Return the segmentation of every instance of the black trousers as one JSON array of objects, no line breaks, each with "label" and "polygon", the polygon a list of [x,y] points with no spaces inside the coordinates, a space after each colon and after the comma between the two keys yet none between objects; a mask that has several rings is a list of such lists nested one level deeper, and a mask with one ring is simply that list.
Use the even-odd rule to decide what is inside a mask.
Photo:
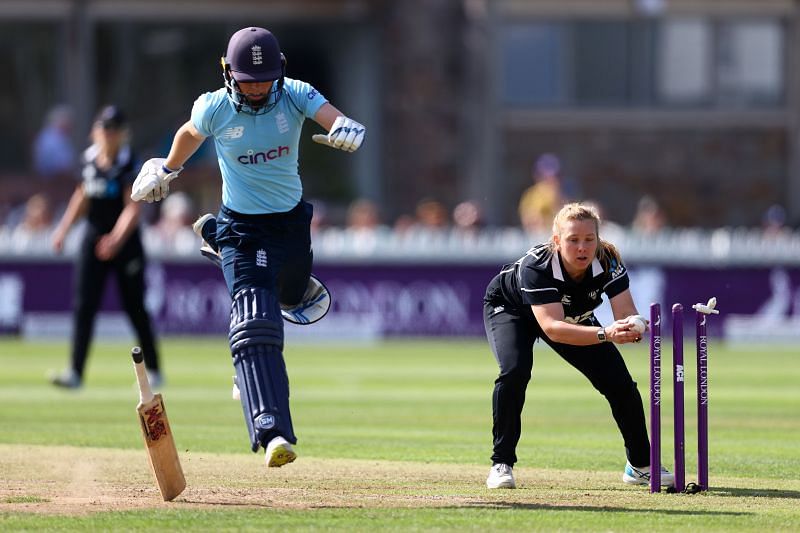
[{"label": "black trousers", "polygon": [[493,453],[491,457],[493,463],[504,463],[513,466],[518,459],[515,452],[521,433],[521,415],[525,400],[526,389],[531,377],[534,342],[540,338],[546,342],[565,360],[587,377],[592,384],[608,401],[614,419],[622,435],[628,459],[633,466],[640,467],[649,465],[649,443],[644,412],[641,397],[620,353],[614,344],[606,343],[587,346],[576,346],[552,342],[542,333],[538,324],[531,314],[498,303],[484,302],[484,321],[487,337],[500,369],[493,391]]},{"label": "black trousers", "polygon": [[71,353],[71,364],[73,369],[79,376],[83,376],[89,347],[93,334],[96,315],[100,305],[108,274],[113,272],[116,278],[123,307],[131,322],[143,352],[145,366],[150,370],[159,371],[159,361],[150,320],[144,305],[145,285],[144,281],[145,259],[139,234],[135,232],[111,261],[100,261],[95,254],[95,247],[99,235],[92,231],[88,231],[78,254],[75,272],[74,297],[73,330]]}]

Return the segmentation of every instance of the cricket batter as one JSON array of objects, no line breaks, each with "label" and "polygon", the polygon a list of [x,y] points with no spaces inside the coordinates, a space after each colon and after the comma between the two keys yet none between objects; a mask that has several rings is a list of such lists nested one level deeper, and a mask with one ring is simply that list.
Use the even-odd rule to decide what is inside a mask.
[{"label": "cricket batter", "polygon": [[131,191],[133,200],[159,201],[167,195],[170,181],[176,178],[186,162],[208,136],[214,139],[222,181],[222,205],[216,218],[203,216],[200,229],[205,241],[220,254],[224,278],[233,300],[229,337],[238,388],[253,452],[265,449],[267,466],[277,468],[294,460],[296,439],[289,408],[289,383],[283,356],[284,336],[281,306],[303,306],[303,299],[315,279],[311,275],[313,257],[310,236],[313,206],[303,200],[301,181],[298,172],[298,146],[303,122],[309,117],[330,132],[317,141],[348,152],[356,151],[363,142],[366,127],[342,114],[308,83],[285,77],[286,61],[276,37],[266,29],[248,26],[232,35],[222,62],[224,88],[201,95],[194,103],[190,120],[178,129],[168,156],[146,161]]},{"label": "cricket batter", "polygon": [[[521,434],[521,414],[533,364],[533,345],[539,339],[545,341],[566,361],[586,376],[592,384],[607,400],[624,441],[627,457],[623,479],[627,484],[649,484],[650,448],[641,396],[616,345],[639,341],[647,326],[645,320],[639,317],[630,291],[627,271],[616,248],[599,237],[600,219],[594,209],[578,203],[566,204],[556,215],[550,241],[534,247],[515,263],[504,266],[488,285],[484,301],[484,322],[488,340],[500,369],[493,391],[493,463],[487,481],[487,488],[516,488],[513,467],[517,460],[515,450]],[[601,326],[592,311],[601,304],[603,292],[609,298],[615,322],[605,327]],[[661,482],[666,486],[674,484],[674,476],[662,467]],[[638,330],[633,321],[640,321]]]}]

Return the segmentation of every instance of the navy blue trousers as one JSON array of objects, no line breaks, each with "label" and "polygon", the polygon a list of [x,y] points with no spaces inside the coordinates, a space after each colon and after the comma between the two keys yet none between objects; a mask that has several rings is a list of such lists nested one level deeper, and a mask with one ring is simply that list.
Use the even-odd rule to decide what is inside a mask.
[{"label": "navy blue trousers", "polygon": [[281,304],[294,305],[301,301],[310,277],[313,260],[313,253],[311,248],[310,225],[313,214],[313,205],[301,200],[296,207],[285,213],[250,215],[237,213],[223,206],[218,214],[216,238],[222,257],[222,265],[225,281],[232,296],[242,289],[256,287],[265,289],[277,294]]}]

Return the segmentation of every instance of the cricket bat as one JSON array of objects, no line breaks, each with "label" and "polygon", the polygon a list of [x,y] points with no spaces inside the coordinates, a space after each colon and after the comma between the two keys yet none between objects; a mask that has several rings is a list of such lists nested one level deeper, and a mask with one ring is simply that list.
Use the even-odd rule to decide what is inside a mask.
[{"label": "cricket bat", "polygon": [[164,501],[171,501],[185,489],[186,484],[161,394],[154,394],[149,383],[143,362],[143,355],[140,347],[134,347],[131,352],[134,364],[140,396],[140,400],[136,410],[140,421],[145,447],[148,453],[148,458],[160,492]]}]

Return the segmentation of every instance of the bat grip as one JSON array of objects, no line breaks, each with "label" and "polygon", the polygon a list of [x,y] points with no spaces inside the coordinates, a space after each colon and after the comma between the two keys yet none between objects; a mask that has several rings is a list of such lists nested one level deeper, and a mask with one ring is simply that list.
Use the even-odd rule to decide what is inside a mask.
[{"label": "bat grip", "polygon": [[154,396],[148,380],[145,368],[143,362],[143,358],[141,348],[135,346],[130,353],[134,362],[134,367],[136,374],[138,387],[140,394],[140,402],[144,403],[148,403],[153,400]]}]

